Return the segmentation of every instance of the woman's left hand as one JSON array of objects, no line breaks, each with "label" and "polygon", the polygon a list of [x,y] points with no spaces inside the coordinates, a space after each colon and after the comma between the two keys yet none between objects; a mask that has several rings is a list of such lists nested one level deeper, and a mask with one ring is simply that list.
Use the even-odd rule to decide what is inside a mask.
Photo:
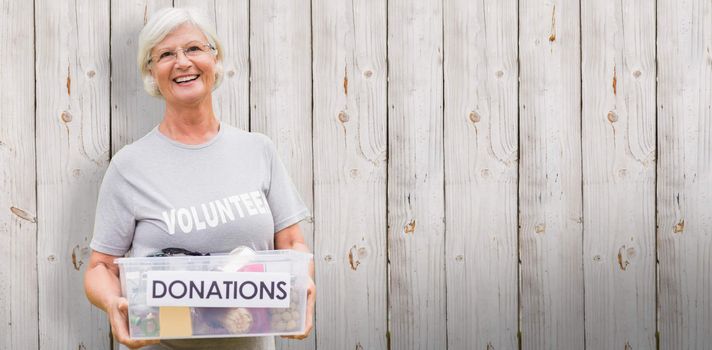
[{"label": "woman's left hand", "polygon": [[[292,249],[298,251],[309,253],[310,252],[304,240],[299,223],[287,227],[279,231],[275,235],[275,240],[274,244],[276,249]],[[307,299],[305,323],[305,329],[304,333],[296,335],[282,336],[287,339],[295,339],[299,340],[307,338],[313,327],[313,317],[315,305],[316,291],[316,287],[313,279],[314,273],[314,260],[309,261],[309,279],[307,289]]]},{"label": "woman's left hand", "polygon": [[296,335],[282,336],[283,338],[300,340],[304,339],[308,337],[313,327],[313,318],[315,303],[316,291],[316,287],[314,282],[312,278],[309,278],[309,284],[307,287],[307,301],[305,321],[305,330],[303,334]]}]

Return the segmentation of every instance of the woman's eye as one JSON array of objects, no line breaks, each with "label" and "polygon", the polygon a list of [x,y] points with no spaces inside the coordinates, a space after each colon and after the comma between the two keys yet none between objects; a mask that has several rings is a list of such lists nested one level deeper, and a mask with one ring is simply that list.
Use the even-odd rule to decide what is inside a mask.
[{"label": "woman's eye", "polygon": [[198,46],[191,46],[186,49],[187,52],[196,52],[201,51],[201,48]]},{"label": "woman's eye", "polygon": [[174,55],[171,51],[165,51],[167,52],[163,52],[159,55],[159,59],[161,59]]}]

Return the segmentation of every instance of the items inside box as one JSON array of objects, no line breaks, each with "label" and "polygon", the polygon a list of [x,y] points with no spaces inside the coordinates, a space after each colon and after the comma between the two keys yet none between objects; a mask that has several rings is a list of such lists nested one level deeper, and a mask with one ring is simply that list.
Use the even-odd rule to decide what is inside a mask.
[{"label": "items inside box", "polygon": [[183,309],[183,307],[147,307],[132,309],[130,323],[132,337],[172,337],[195,336],[261,334],[280,333],[298,331],[304,323],[296,300],[299,296],[297,292],[292,290],[293,299],[289,308],[225,308],[185,307],[190,316],[188,320],[182,320],[177,324],[175,316],[175,309]]}]

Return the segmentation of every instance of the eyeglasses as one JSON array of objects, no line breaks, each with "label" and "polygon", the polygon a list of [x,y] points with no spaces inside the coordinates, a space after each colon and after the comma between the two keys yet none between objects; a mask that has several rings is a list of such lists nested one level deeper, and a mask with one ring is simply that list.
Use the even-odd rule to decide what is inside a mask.
[{"label": "eyeglasses", "polygon": [[215,51],[215,49],[212,45],[205,43],[195,41],[187,44],[185,48],[179,48],[172,50],[162,50],[156,56],[151,56],[148,62],[149,66],[154,63],[161,64],[173,63],[177,58],[179,52],[183,52],[184,55],[189,58],[195,58]]}]

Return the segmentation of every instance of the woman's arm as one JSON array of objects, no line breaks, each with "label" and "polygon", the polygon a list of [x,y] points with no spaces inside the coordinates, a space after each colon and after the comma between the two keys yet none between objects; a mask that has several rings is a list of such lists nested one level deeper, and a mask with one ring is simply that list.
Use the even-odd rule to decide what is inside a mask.
[{"label": "woman's arm", "polygon": [[[274,240],[275,249],[291,249],[302,252],[311,253],[305,242],[301,229],[298,223],[276,232]],[[307,299],[306,322],[305,332],[303,334],[295,336],[287,336],[284,338],[299,339],[303,339],[307,337],[312,329],[313,325],[313,315],[315,303],[316,289],[314,282],[314,262],[312,258],[309,264],[309,271],[310,279],[307,291]]]},{"label": "woman's arm", "polygon": [[90,302],[104,311],[107,312],[110,303],[113,298],[121,297],[121,293],[119,275],[119,268],[113,261],[118,257],[101,253],[93,250],[90,258],[89,265],[85,273],[84,285],[86,294]]},{"label": "woman's arm", "polygon": [[[301,229],[298,223],[297,223],[278,231],[275,235],[274,244],[276,249],[291,249],[302,252],[311,253],[310,249],[305,242]],[[314,264],[312,259],[309,265],[309,273],[311,278],[314,279]]]},{"label": "woman's arm", "polygon": [[146,345],[159,343],[159,340],[132,340],[129,338],[128,325],[128,303],[126,299],[121,296],[121,290],[119,276],[119,268],[113,261],[118,257],[94,251],[93,251],[90,257],[89,265],[86,270],[84,282],[85,292],[90,302],[101,309],[106,312],[110,322],[113,335],[119,342],[131,348],[138,348]]}]

